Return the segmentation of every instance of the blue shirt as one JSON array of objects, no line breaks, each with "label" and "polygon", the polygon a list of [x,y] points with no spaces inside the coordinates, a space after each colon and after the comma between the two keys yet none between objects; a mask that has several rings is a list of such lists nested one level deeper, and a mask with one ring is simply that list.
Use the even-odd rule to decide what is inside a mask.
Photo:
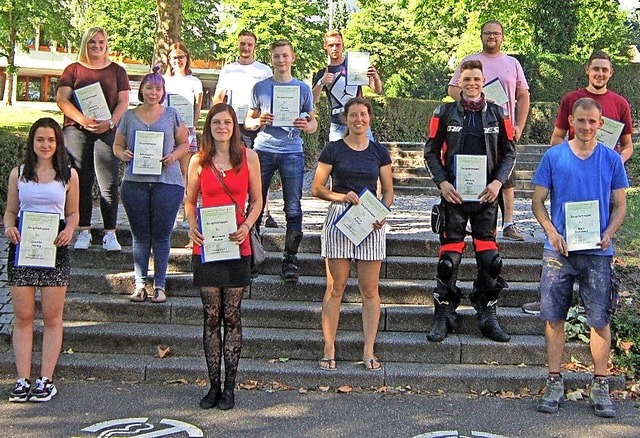
[{"label": "blue shirt", "polygon": [[[564,206],[566,202],[575,202],[595,200],[599,200],[600,233],[604,232],[609,224],[611,199],[613,190],[627,188],[629,184],[621,157],[613,150],[608,148],[601,143],[597,143],[595,150],[587,159],[578,158],[571,149],[567,141],[549,149],[544,155],[532,179],[533,184],[550,189],[551,213],[551,220],[556,229],[566,240],[565,225],[565,213]],[[607,250],[598,249],[579,251],[580,254],[587,254],[608,256],[613,255],[613,249],[611,245]],[[554,250],[547,237],[544,248]]]},{"label": "blue shirt", "polygon": [[[302,153],[303,139],[300,137],[301,131],[297,129],[289,127],[283,127],[263,126],[260,129],[254,142],[254,149],[272,153]],[[250,108],[259,110],[262,113],[272,113],[271,109],[274,85],[291,85],[300,87],[300,114],[305,113],[311,113],[313,110],[313,99],[310,87],[303,82],[295,78],[288,82],[277,82],[271,77],[256,83],[252,90],[251,103]]]}]

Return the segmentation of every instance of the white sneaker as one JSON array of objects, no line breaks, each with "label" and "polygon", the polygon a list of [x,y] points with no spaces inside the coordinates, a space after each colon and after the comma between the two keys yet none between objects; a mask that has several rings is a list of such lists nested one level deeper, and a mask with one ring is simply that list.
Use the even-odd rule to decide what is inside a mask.
[{"label": "white sneaker", "polygon": [[107,232],[103,238],[103,249],[104,249],[108,251],[121,251],[122,248],[117,239],[115,232]]},{"label": "white sneaker", "polygon": [[74,249],[79,250],[84,250],[89,249],[92,239],[91,233],[87,230],[83,230],[78,234],[74,245]]}]

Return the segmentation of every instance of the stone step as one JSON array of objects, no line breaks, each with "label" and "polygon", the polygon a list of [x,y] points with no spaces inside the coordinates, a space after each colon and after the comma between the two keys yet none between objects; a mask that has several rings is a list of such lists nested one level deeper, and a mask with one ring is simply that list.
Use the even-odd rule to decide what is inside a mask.
[{"label": "stone step", "polygon": [[[423,158],[419,156],[409,157],[392,158],[392,167],[394,174],[398,171],[417,168],[426,170],[425,164]],[[526,155],[520,159],[520,156],[517,157],[515,169],[518,170],[534,170],[536,169],[541,158],[541,156],[536,160]]]},{"label": "stone step", "polygon": [[[410,195],[414,196],[419,195],[435,196],[439,196],[440,192],[436,187],[424,187],[404,186],[394,185],[394,193],[397,195]],[[515,198],[531,199],[534,190],[520,189],[515,189],[514,194]]]},{"label": "stone step", "polygon": [[[500,343],[472,334],[450,334],[442,343],[427,342],[425,332],[379,332],[376,342],[376,353],[383,362],[407,362],[453,364],[483,364],[495,362],[504,365],[514,364],[545,365],[545,346],[544,337],[531,335],[514,335],[508,343]],[[202,327],[189,325],[145,324],[113,322],[66,321],[64,325],[63,350],[81,353],[112,354],[140,354],[155,355],[158,346],[169,347],[174,356],[202,356]],[[323,343],[321,330],[246,327],[243,331],[243,342],[242,357],[270,359],[283,357],[289,359],[316,360],[322,353]],[[362,333],[358,331],[343,331],[338,332],[336,343],[336,357],[342,360],[353,361],[362,360]],[[567,360],[572,357],[585,363],[590,360],[588,345],[575,342],[567,342],[565,350]],[[34,326],[34,349],[41,352],[42,325]]]},{"label": "stone step", "polygon": [[[64,321],[120,322],[166,324],[202,325],[202,304],[200,298],[192,297],[171,297],[166,304],[159,305],[148,301],[143,303],[132,303],[124,296],[69,293],[65,299]],[[316,329],[320,328],[321,302],[311,302],[244,299],[242,305],[242,317],[243,327],[257,327],[307,329]],[[378,330],[382,332],[426,332],[430,329],[433,318],[433,307],[424,305],[405,305],[391,304],[381,306],[381,315]],[[539,335],[543,333],[544,324],[538,317],[524,313],[518,308],[501,308],[497,309],[501,325],[506,332],[515,335]],[[361,304],[346,303],[341,306],[339,330],[362,331]],[[479,335],[476,325],[475,312],[470,306],[461,306],[458,310],[459,316],[457,332]]]},{"label": "stone step", "polygon": [[[278,275],[259,275],[247,290],[245,297],[260,300],[321,302],[326,288],[326,278],[322,276],[301,276],[298,285],[284,283]],[[134,291],[134,275],[132,271],[124,272],[119,271],[73,268],[69,286],[69,293],[84,293],[102,295],[128,295]],[[387,304],[402,304],[433,305],[432,296],[435,280],[431,279],[381,279],[379,289],[381,302]],[[511,282],[508,289],[503,290],[500,297],[500,306],[519,307],[525,303],[539,299],[539,282]],[[199,291],[193,286],[191,273],[181,272],[169,272],[167,278],[167,294],[171,297],[199,297]],[[356,277],[348,280],[343,299],[343,303],[362,303]],[[458,286],[467,297],[472,290],[472,281],[459,281]]]},{"label": "stone step", "polygon": [[[339,360],[337,371],[327,372],[319,369],[317,359],[307,360],[267,361],[263,359],[242,358],[239,363],[237,382],[256,380],[260,382],[276,382],[296,388],[316,388],[320,386],[338,387],[342,385],[368,387],[407,387],[432,392],[445,391],[449,393],[481,393],[485,391],[512,391],[516,393],[525,388],[532,394],[537,394],[545,387],[547,369],[539,366],[518,366],[478,364],[474,365],[450,364],[444,367],[440,364],[385,362],[381,371],[376,373],[365,371],[361,363]],[[82,379],[108,379],[124,381],[166,382],[184,379],[193,384],[196,380],[208,382],[206,365],[203,357],[169,357],[161,359],[151,355],[74,353],[61,355],[56,368],[57,378]],[[564,373],[565,386],[569,390],[585,387],[591,380],[590,373]],[[15,362],[12,352],[0,353],[0,371],[6,374],[14,374]],[[609,378],[611,390],[623,390],[625,385],[624,376],[613,376]],[[204,394],[208,388],[194,391],[194,400]],[[40,356],[34,356],[34,367],[40,368]]]},{"label": "stone step", "polygon": [[[414,175],[404,176],[394,175],[393,180],[394,188],[397,186],[408,187],[406,186],[421,187],[436,187],[433,181],[431,176],[412,176]],[[534,186],[531,182],[530,178],[518,178],[516,174],[516,189],[529,189],[533,190]]]},{"label": "stone step", "polygon": [[[424,152],[425,142],[382,142],[380,143],[388,147],[390,153],[402,153],[414,151]],[[545,144],[516,144],[516,153],[534,153],[543,154],[552,146]]]}]

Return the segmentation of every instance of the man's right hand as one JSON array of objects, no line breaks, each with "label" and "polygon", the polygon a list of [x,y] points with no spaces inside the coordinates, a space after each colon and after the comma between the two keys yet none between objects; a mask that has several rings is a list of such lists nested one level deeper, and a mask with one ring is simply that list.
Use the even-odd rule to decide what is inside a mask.
[{"label": "man's right hand", "polygon": [[452,184],[447,181],[444,181],[439,184],[443,199],[448,202],[454,204],[462,204],[462,198]]},{"label": "man's right hand", "polygon": [[334,74],[329,72],[328,69],[328,67],[325,67],[325,71],[323,77],[322,75],[321,81],[323,85],[329,85],[333,83],[335,76]]},{"label": "man's right hand", "polygon": [[568,256],[568,246],[565,240],[562,235],[556,231],[548,234],[549,242],[555,250],[566,257]]}]

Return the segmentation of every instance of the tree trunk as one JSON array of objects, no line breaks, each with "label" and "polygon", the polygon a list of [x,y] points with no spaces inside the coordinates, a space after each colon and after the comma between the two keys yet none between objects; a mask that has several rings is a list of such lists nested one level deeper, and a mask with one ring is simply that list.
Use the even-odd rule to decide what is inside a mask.
[{"label": "tree trunk", "polygon": [[180,41],[182,21],[182,0],[157,0],[157,25],[156,38],[152,65],[161,64],[166,67],[167,63],[167,49],[169,45]]},{"label": "tree trunk", "polygon": [[17,71],[15,64],[14,66],[16,50],[17,32],[12,11],[10,9],[9,14],[9,53],[8,53],[4,95],[4,101],[6,106],[12,106],[13,102],[14,76]]}]

